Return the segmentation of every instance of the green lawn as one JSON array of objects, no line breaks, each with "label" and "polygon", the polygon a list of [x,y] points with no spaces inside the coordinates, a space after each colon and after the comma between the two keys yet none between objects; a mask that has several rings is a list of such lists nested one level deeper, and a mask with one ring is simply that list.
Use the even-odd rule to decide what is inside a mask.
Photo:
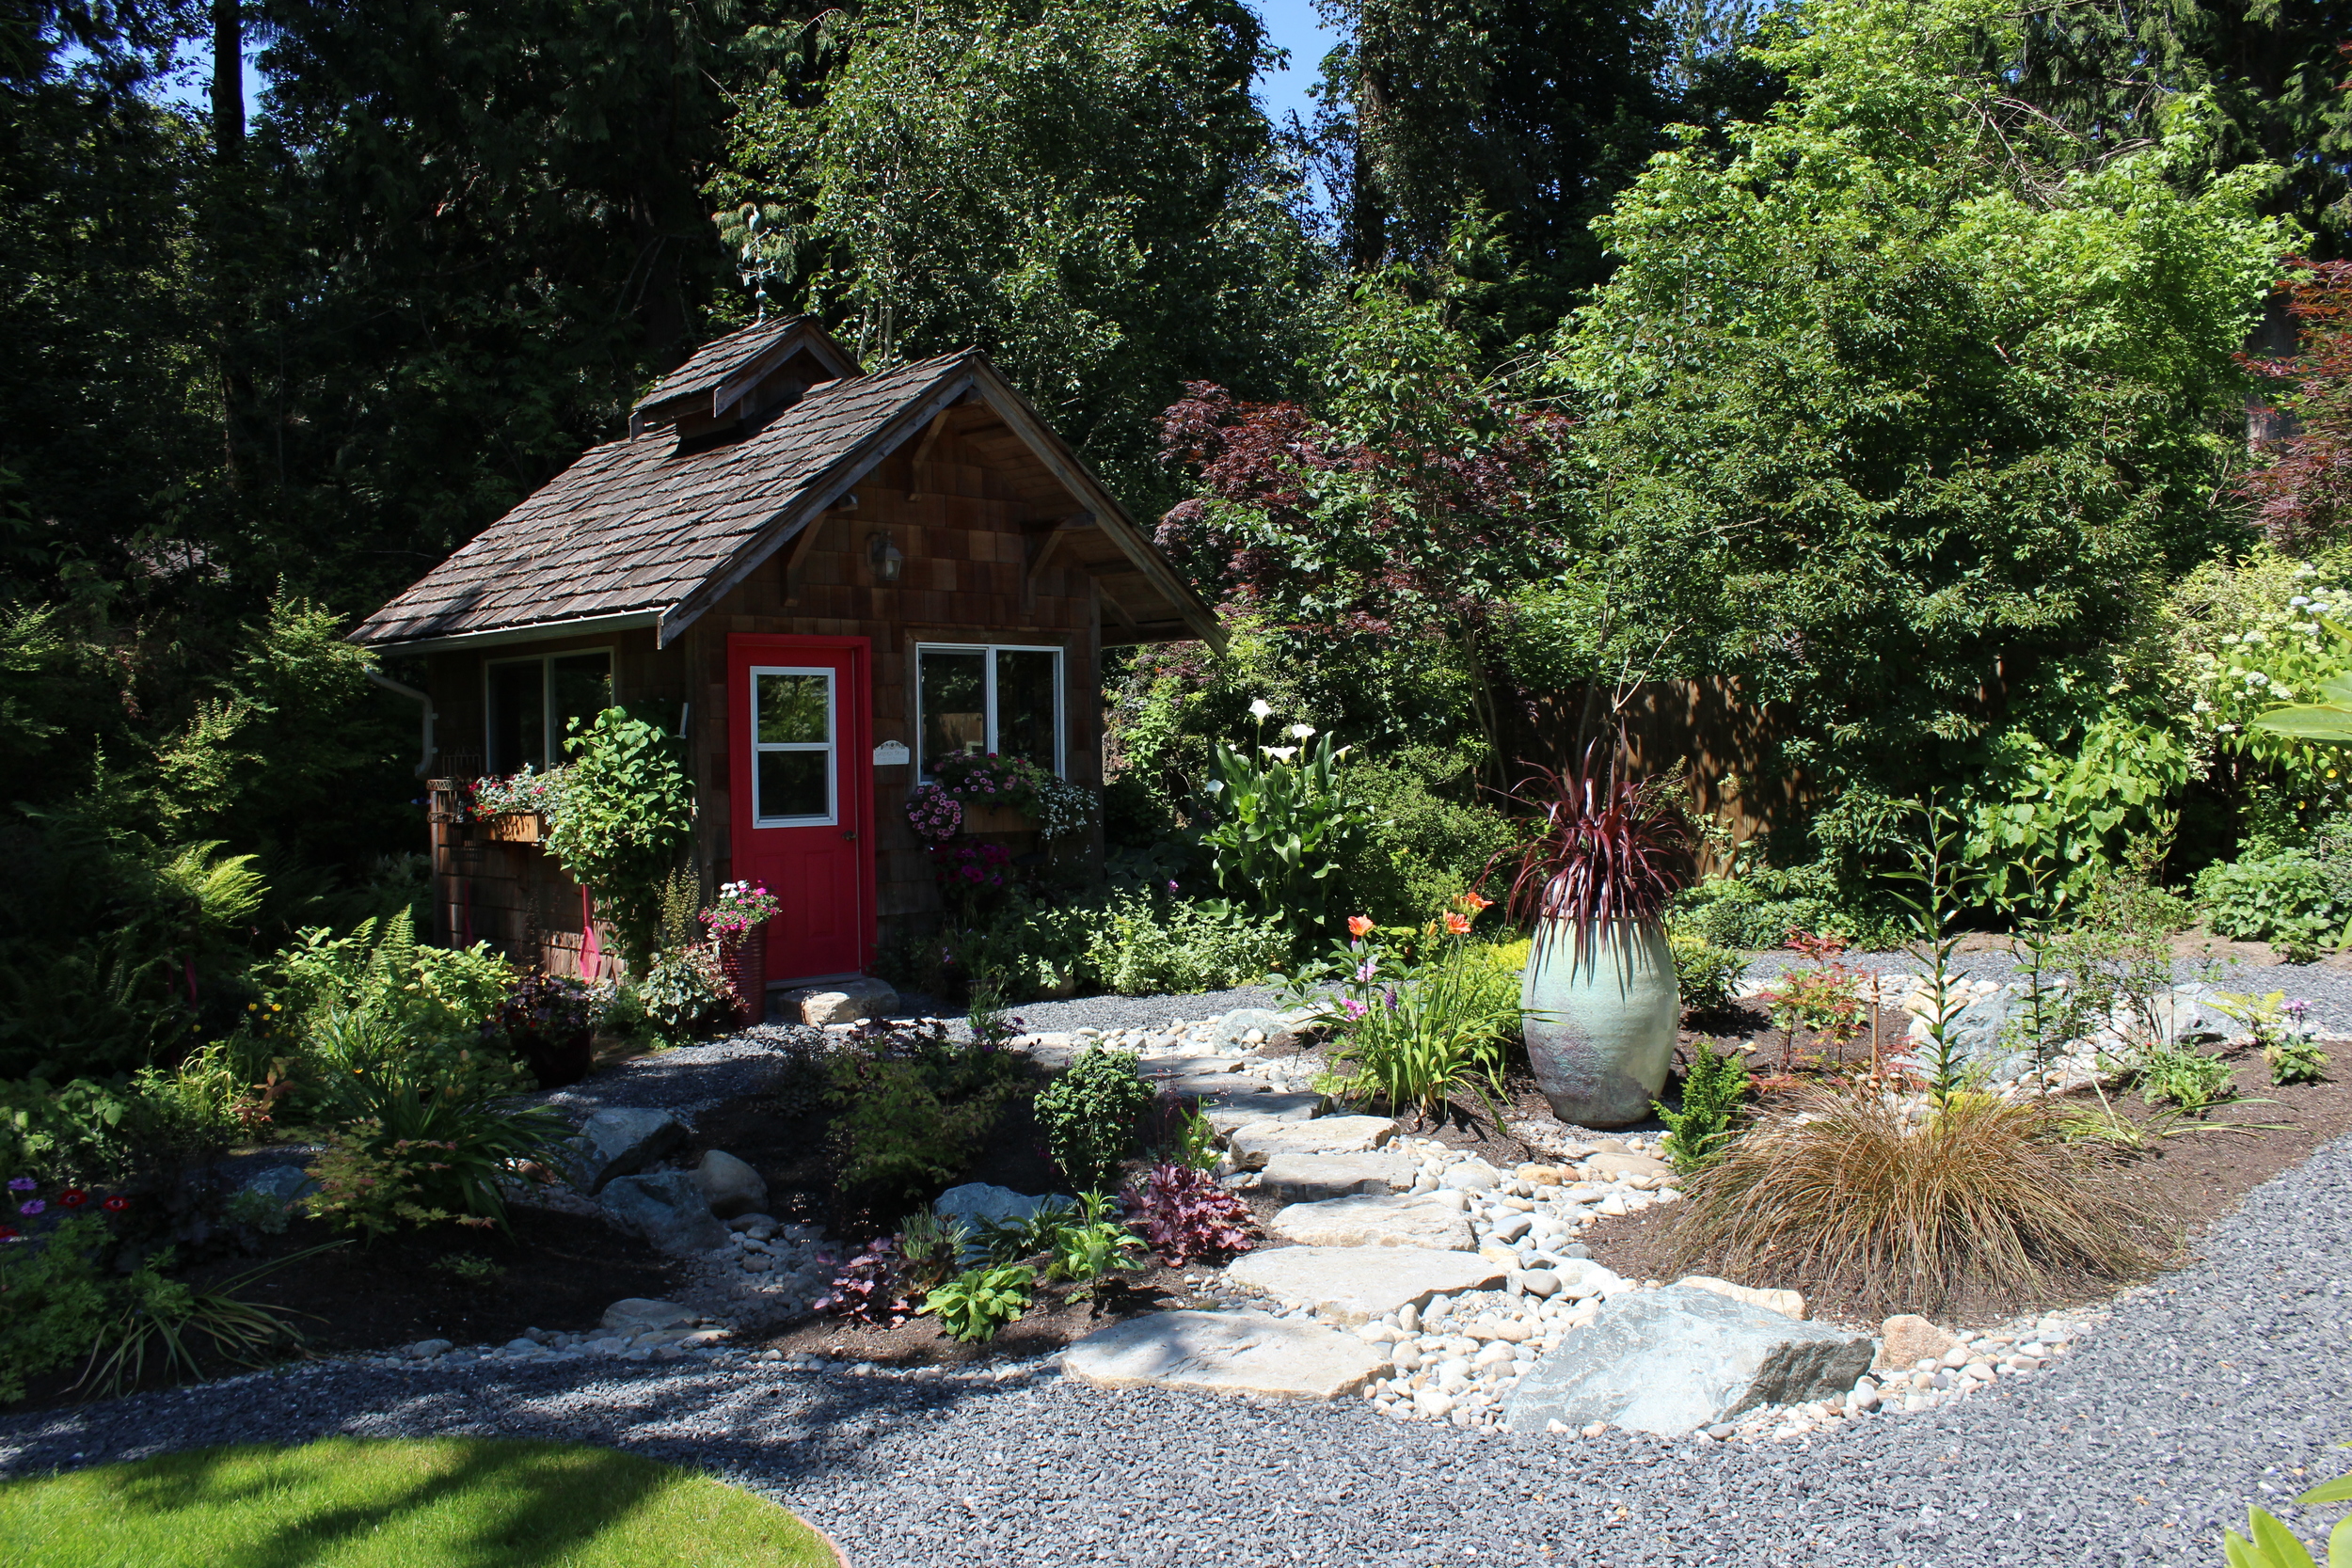
[{"label": "green lawn", "polygon": [[257,1446],[196,1451],[0,1484],[0,1562],[17,1568],[833,1568],[836,1559],[817,1533],[787,1510],[707,1477],[610,1449],[550,1443],[479,1439],[366,1440],[338,1438],[292,1449]]}]

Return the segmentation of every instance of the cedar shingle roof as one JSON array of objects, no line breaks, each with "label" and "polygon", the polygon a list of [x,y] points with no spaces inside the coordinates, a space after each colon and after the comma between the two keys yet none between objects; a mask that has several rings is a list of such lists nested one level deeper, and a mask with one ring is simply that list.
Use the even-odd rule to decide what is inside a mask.
[{"label": "cedar shingle roof", "polygon": [[736,370],[782,340],[815,324],[805,317],[794,315],[770,322],[758,323],[715,340],[696,350],[683,365],[667,376],[633,406],[638,413],[694,394],[711,392],[728,378]]},{"label": "cedar shingle roof", "polygon": [[[675,439],[662,431],[596,447],[356,628],[351,636],[363,644],[386,644],[541,626],[558,635],[561,623],[673,609],[727,565],[768,523],[838,474],[870,438],[941,385],[964,373],[977,356],[968,351],[881,372],[821,383],[759,432],[739,441],[680,455]],[[789,331],[790,322],[751,328],[707,345],[656,391],[655,398],[709,360],[713,384],[757,349],[741,342],[747,333]]]}]

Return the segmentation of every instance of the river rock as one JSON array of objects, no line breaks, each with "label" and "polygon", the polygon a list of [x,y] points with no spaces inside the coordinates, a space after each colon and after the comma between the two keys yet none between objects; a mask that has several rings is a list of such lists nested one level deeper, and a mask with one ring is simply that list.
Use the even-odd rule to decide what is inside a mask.
[{"label": "river rock", "polygon": [[1390,1315],[1409,1305],[1417,1308],[1436,1294],[1491,1288],[1501,1282],[1507,1270],[1469,1252],[1404,1246],[1364,1247],[1295,1246],[1249,1253],[1228,1266],[1227,1275],[1233,1282],[1262,1291],[1286,1306],[1304,1306],[1341,1323],[1353,1324]]},{"label": "river rock", "polygon": [[1940,1360],[1963,1341],[1923,1318],[1909,1313],[1884,1319],[1881,1333],[1883,1347],[1874,1365],[1880,1370],[1910,1370],[1921,1360]]},{"label": "river rock", "polygon": [[1409,1154],[1378,1150],[1348,1155],[1278,1154],[1268,1159],[1263,1170],[1260,1188],[1266,1196],[1284,1202],[1309,1202],[1358,1194],[1380,1195],[1410,1188],[1419,1166]]},{"label": "river rock", "polygon": [[1331,1401],[1357,1394],[1389,1365],[1387,1353],[1351,1334],[1261,1313],[1173,1311],[1130,1319],[1073,1343],[1061,1356],[1066,1376],[1107,1390],[1145,1386],[1305,1401]]},{"label": "river rock", "polygon": [[1442,1204],[1409,1196],[1358,1195],[1287,1206],[1276,1213],[1270,1225],[1276,1234],[1303,1245],[1334,1247],[1413,1247],[1441,1250],[1474,1250],[1475,1243],[1468,1215]]},{"label": "river rock", "polygon": [[667,1252],[705,1252],[726,1244],[728,1230],[713,1214],[692,1172],[671,1171],[649,1175],[623,1176],[607,1182],[599,1198],[610,1220],[618,1227],[642,1237]]},{"label": "river rock", "polygon": [[246,1189],[261,1193],[276,1201],[291,1204],[320,1189],[318,1181],[301,1165],[280,1164],[265,1167],[246,1183]]},{"label": "river rock", "polygon": [[707,1150],[695,1170],[695,1178],[714,1215],[725,1219],[763,1210],[768,1200],[767,1182],[753,1166],[724,1150]]},{"label": "river rock", "polygon": [[1671,1179],[1675,1174],[1674,1168],[1668,1162],[1645,1155],[1628,1152],[1595,1153],[1585,1162],[1585,1168],[1593,1178],[1603,1180],[1632,1176],[1648,1176]]},{"label": "river rock", "polygon": [[598,1195],[611,1180],[639,1172],[683,1144],[689,1134],[685,1124],[667,1111],[644,1108],[613,1108],[590,1114],[572,1144],[573,1184],[588,1195]]},{"label": "river rock", "polygon": [[1444,1189],[1468,1193],[1490,1191],[1501,1186],[1505,1180],[1502,1172],[1482,1158],[1473,1156],[1449,1166],[1438,1180],[1438,1185]]},{"label": "river rock", "polygon": [[1246,1169],[1263,1168],[1269,1158],[1281,1154],[1345,1154],[1370,1151],[1387,1144],[1398,1129],[1393,1118],[1366,1116],[1335,1116],[1296,1122],[1268,1121],[1236,1131],[1229,1142],[1237,1164]]},{"label": "river rock", "polygon": [[1523,1377],[1505,1409],[1503,1426],[1510,1432],[1544,1431],[1551,1421],[1578,1431],[1596,1422],[1674,1437],[1766,1404],[1792,1404],[1845,1393],[1869,1365],[1872,1340],[1690,1287],[1617,1294],[1601,1307],[1592,1323],[1569,1336]]}]

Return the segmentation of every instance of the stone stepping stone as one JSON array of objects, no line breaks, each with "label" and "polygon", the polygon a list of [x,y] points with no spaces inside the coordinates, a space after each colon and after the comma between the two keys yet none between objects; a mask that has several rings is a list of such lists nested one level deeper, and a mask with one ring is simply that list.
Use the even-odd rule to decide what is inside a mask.
[{"label": "stone stepping stone", "polygon": [[1271,1223],[1274,1233],[1303,1245],[1327,1247],[1408,1247],[1439,1250],[1476,1251],[1476,1243],[1468,1214],[1421,1196],[1359,1195],[1333,1199],[1290,1205],[1278,1212]]},{"label": "stone stepping stone", "polygon": [[1168,1088],[1179,1095],[1203,1098],[1239,1096],[1270,1090],[1271,1085],[1264,1080],[1244,1074],[1223,1071],[1165,1073],[1152,1070],[1143,1072],[1144,1079],[1157,1087]]},{"label": "stone stepping stone", "polygon": [[1241,1129],[1271,1122],[1300,1123],[1316,1116],[1326,1103],[1326,1097],[1317,1093],[1280,1093],[1271,1092],[1201,1097],[1199,1110],[1219,1134],[1229,1138]]},{"label": "stone stepping stone", "polygon": [[1612,1296],[1588,1325],[1570,1335],[1523,1377],[1504,1411],[1503,1429],[1515,1433],[1546,1431],[1551,1421],[1577,1431],[1597,1422],[1672,1437],[1729,1419],[1758,1406],[1797,1404],[1846,1392],[1868,1368],[1876,1347],[1871,1339],[1688,1286]]},{"label": "stone stepping stone", "polygon": [[1379,1150],[1354,1154],[1276,1154],[1264,1163],[1259,1191],[1284,1203],[1309,1202],[1363,1193],[1376,1196],[1410,1188],[1419,1171],[1419,1160],[1406,1153]]},{"label": "stone stepping stone", "polygon": [[1397,1311],[1408,1304],[1420,1307],[1436,1294],[1493,1288],[1504,1279],[1506,1269],[1469,1252],[1402,1246],[1369,1247],[1297,1246],[1252,1252],[1235,1260],[1225,1272],[1233,1282],[1262,1291],[1286,1306],[1304,1306],[1323,1316],[1346,1324],[1363,1323]]},{"label": "stone stepping stone", "polygon": [[1246,1128],[1233,1134],[1229,1144],[1238,1164],[1245,1169],[1262,1169],[1270,1157],[1285,1154],[1318,1155],[1368,1152],[1388,1143],[1399,1128],[1393,1118],[1364,1116],[1334,1116],[1301,1123],[1268,1122]]},{"label": "stone stepping stone", "polygon": [[1188,1054],[1138,1058],[1138,1069],[1146,1078],[1155,1082],[1168,1081],[1198,1082],[1212,1079],[1219,1080],[1218,1087],[1225,1087],[1224,1080],[1237,1078],[1247,1085],[1263,1086],[1264,1081],[1238,1072],[1243,1057],[1228,1054],[1208,1056]]},{"label": "stone stepping stone", "polygon": [[1390,1367],[1387,1354],[1352,1334],[1260,1313],[1173,1311],[1127,1320],[1070,1345],[1060,1359],[1065,1375],[1100,1388],[1167,1387],[1203,1392],[1326,1402],[1355,1396]]}]

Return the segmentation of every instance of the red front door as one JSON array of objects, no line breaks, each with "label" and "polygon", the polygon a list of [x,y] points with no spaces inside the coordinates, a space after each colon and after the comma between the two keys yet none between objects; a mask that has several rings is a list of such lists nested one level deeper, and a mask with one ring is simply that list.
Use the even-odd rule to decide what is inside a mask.
[{"label": "red front door", "polygon": [[782,904],[767,931],[767,978],[791,980],[857,974],[869,964],[876,939],[871,773],[868,643],[863,639],[731,635],[728,640],[729,739],[734,877],[764,883]]}]

